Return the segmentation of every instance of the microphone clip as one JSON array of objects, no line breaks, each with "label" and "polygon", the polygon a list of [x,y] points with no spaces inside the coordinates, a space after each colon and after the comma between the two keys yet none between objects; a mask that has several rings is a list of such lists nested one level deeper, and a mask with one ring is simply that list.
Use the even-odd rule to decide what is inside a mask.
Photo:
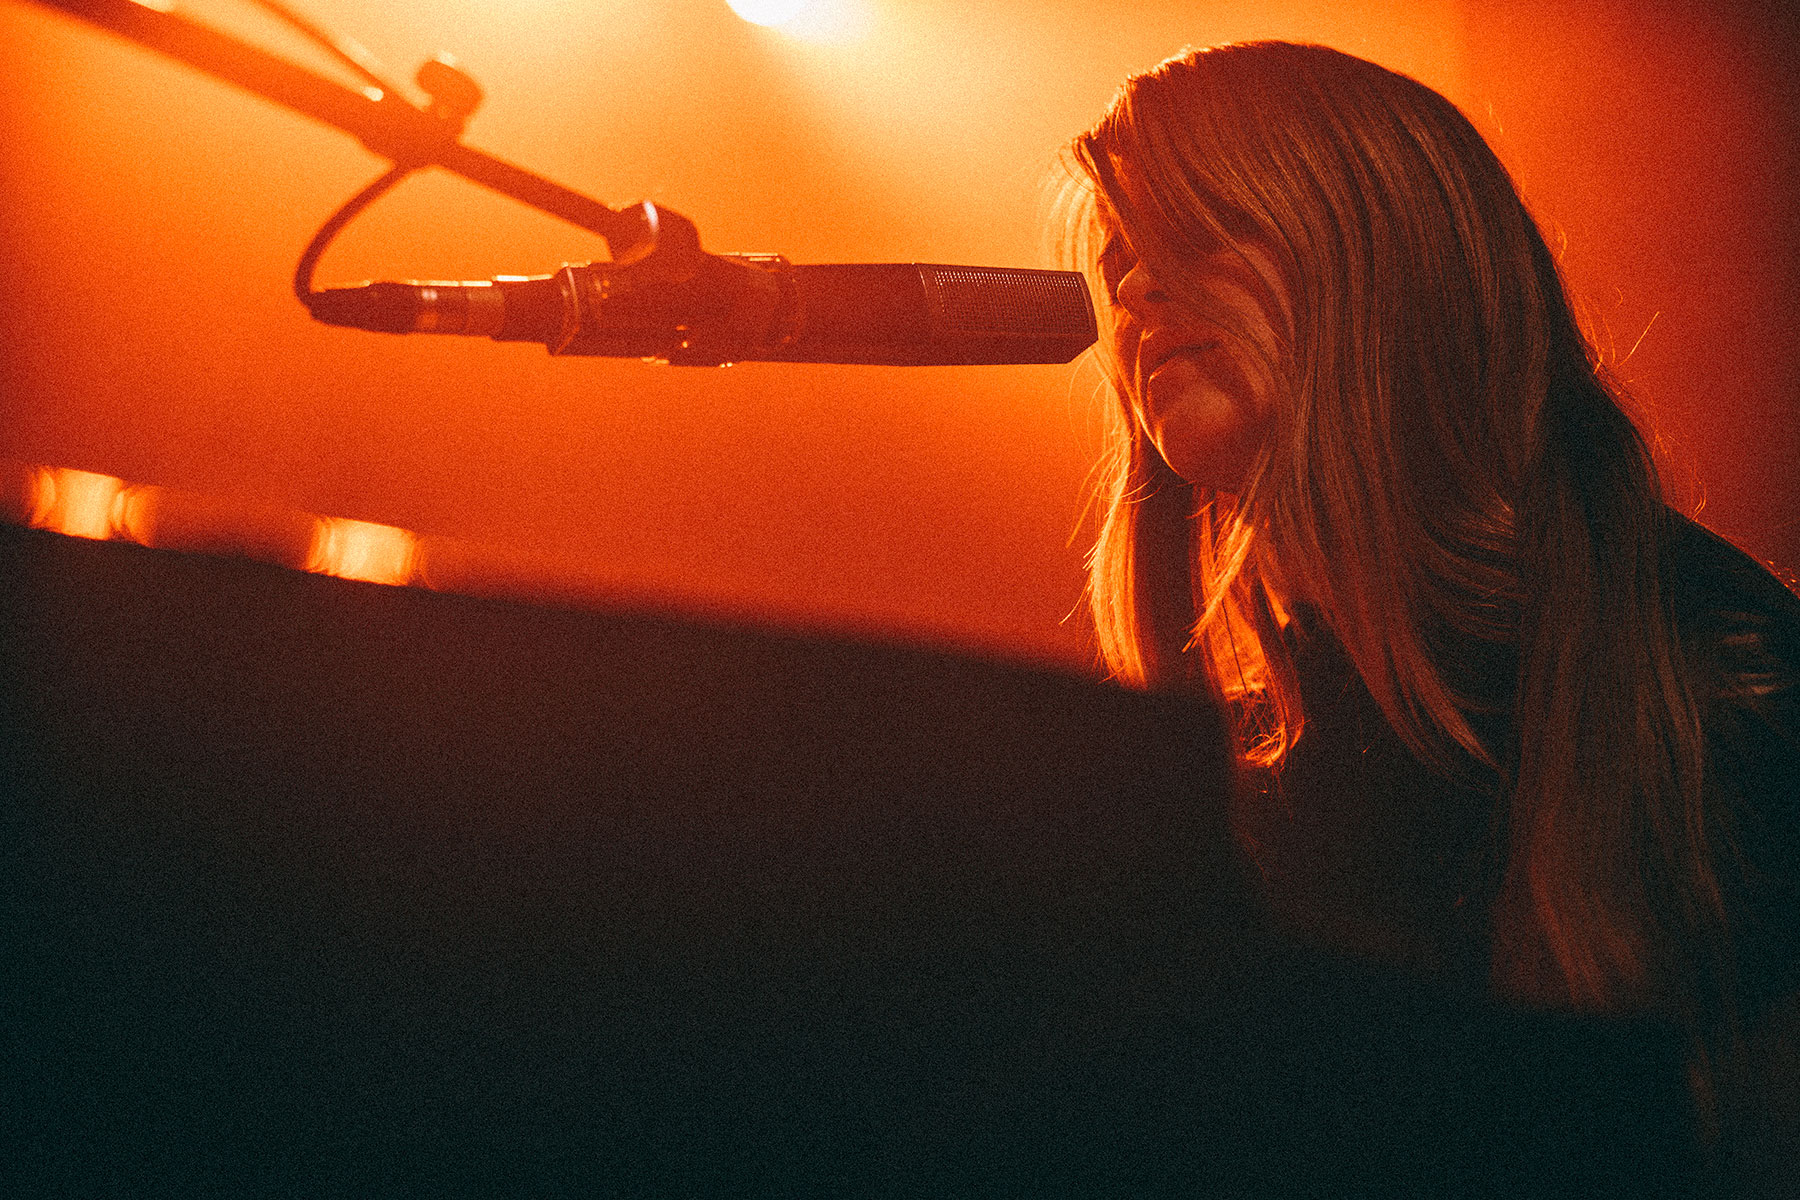
[{"label": "microphone clip", "polygon": [[796,340],[804,321],[793,282],[791,265],[783,256],[762,254],[714,255],[703,250],[694,222],[679,213],[645,202],[630,211],[647,233],[627,255],[615,261],[564,266],[557,276],[562,302],[561,328],[547,347],[552,355],[635,357],[674,365],[717,366]]}]

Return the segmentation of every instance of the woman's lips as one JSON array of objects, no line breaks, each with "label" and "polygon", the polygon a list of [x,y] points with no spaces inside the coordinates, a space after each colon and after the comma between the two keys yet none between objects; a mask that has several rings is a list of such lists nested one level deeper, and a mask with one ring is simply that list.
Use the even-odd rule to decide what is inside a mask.
[{"label": "woman's lips", "polygon": [[1139,354],[1139,365],[1140,377],[1147,380],[1176,358],[1184,355],[1205,353],[1218,349],[1222,343],[1216,339],[1209,339],[1198,342],[1158,343],[1153,340],[1145,343]]}]

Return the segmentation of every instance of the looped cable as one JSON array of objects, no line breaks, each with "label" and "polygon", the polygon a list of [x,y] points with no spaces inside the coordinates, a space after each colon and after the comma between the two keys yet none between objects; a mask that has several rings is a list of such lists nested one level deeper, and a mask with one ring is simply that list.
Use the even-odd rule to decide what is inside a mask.
[{"label": "looped cable", "polygon": [[417,168],[413,166],[397,164],[364,188],[344,204],[324,222],[302,253],[295,270],[293,286],[296,297],[310,309],[315,292],[311,286],[317,264],[326,249],[338,233],[370,204]]}]

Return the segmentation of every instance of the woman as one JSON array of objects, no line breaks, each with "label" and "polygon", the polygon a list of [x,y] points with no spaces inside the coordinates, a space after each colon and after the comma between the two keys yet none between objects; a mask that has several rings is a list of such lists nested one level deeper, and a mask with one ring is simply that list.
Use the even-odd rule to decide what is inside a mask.
[{"label": "woman", "polygon": [[1534,1005],[1669,1015],[1694,1033],[1693,1079],[1703,1118],[1748,1128],[1771,1087],[1792,1089],[1791,1062],[1761,1080],[1746,1047],[1793,1027],[1800,954],[1800,750],[1800,601],[1751,561],[1663,506],[1649,453],[1572,314],[1553,258],[1500,163],[1456,107],[1416,81],[1324,47],[1256,42],[1183,54],[1128,82],[1100,122],[1075,141],[1077,251],[1104,297],[1102,355],[1117,402],[1104,518],[1091,561],[1090,599],[1103,655],[1117,678],[1142,687],[1205,689],[1234,712],[1246,778],[1232,818],[1276,920],[1300,939],[1480,987]]}]

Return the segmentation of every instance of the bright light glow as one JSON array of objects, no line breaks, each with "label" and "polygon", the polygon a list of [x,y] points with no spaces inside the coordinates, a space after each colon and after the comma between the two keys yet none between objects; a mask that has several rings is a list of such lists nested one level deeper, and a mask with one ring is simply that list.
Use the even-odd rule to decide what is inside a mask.
[{"label": "bright light glow", "polygon": [[747,21],[763,26],[776,27],[793,20],[809,7],[815,0],[727,0],[731,9]]},{"label": "bright light glow", "polygon": [[165,489],[152,486],[139,485],[126,487],[121,493],[113,509],[112,524],[115,536],[147,546],[151,545],[158,511]]},{"label": "bright light glow", "polygon": [[77,537],[104,540],[113,536],[124,496],[124,482],[116,477],[71,469],[44,469],[37,473],[31,503],[30,525]]},{"label": "bright light glow", "polygon": [[320,518],[306,565],[306,570],[345,578],[394,585],[406,585],[413,577],[416,543],[415,535],[405,529],[343,518]]},{"label": "bright light glow", "polygon": [[843,47],[869,39],[876,22],[871,0],[814,0],[780,28],[787,39],[830,47]]},{"label": "bright light glow", "polygon": [[783,40],[831,47],[843,47],[867,39],[875,23],[874,0],[728,0],[732,8],[742,17],[757,24],[778,28]]},{"label": "bright light glow", "polygon": [[243,556],[343,578],[394,585],[422,583],[423,558],[417,535],[405,529],[352,519],[325,517],[247,500],[179,491],[151,485],[132,485],[114,476],[65,468],[27,466],[0,461],[0,520],[20,520],[32,527],[95,540],[121,539],[171,550]]}]

